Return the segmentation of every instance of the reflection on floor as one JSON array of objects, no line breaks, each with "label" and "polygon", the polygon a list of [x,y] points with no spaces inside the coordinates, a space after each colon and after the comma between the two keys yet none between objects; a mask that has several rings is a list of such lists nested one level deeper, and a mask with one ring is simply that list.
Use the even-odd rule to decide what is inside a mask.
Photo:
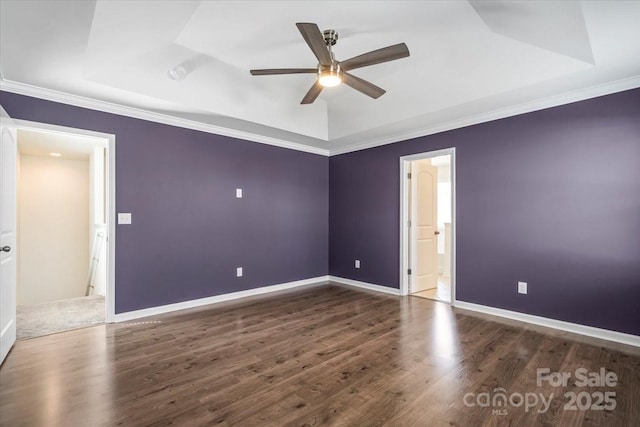
[{"label": "reflection on floor", "polygon": [[438,284],[436,288],[431,289],[411,294],[413,296],[429,299],[441,301],[450,302],[451,296],[451,292],[450,277],[438,276]]},{"label": "reflection on floor", "polygon": [[17,339],[31,338],[69,330],[81,328],[103,323],[105,319],[105,305],[104,296],[96,295],[97,296],[82,297],[36,304],[18,306],[16,312]]}]

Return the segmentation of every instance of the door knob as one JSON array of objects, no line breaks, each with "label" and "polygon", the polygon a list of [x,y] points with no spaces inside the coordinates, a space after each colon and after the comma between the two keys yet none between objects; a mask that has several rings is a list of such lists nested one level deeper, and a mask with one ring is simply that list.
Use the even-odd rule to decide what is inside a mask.
[{"label": "door knob", "polygon": [[0,248],[0,251],[6,252],[10,252],[11,248],[12,247],[6,246]]},{"label": "door knob", "polygon": [[439,235],[441,233],[438,231],[434,231],[435,236],[436,235]]}]

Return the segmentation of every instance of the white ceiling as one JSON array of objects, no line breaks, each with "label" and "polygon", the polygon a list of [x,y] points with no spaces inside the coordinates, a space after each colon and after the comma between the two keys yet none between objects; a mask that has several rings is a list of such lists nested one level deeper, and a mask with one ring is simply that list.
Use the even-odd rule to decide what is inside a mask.
[{"label": "white ceiling", "polygon": [[[30,85],[144,110],[336,153],[427,133],[426,129],[451,128],[490,112],[507,111],[524,104],[538,105],[567,94],[622,81],[636,86],[640,70],[640,1],[407,1],[307,1],[303,2],[245,1],[96,1],[1,1],[0,64],[3,83]],[[297,30],[295,22],[315,22],[322,29],[336,29],[340,36],[334,51],[339,61],[402,41],[408,45],[411,57],[352,71],[388,91],[376,101],[344,85],[325,89],[313,105],[298,104],[316,77],[311,74],[254,77],[248,73],[251,68],[315,67],[317,62]],[[166,72],[179,64],[188,71],[180,82],[169,79]]]}]

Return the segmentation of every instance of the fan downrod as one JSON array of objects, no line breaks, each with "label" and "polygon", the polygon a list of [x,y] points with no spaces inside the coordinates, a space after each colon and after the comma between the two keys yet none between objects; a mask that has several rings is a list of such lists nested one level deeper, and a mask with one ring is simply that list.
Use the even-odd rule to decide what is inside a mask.
[{"label": "fan downrod", "polygon": [[331,30],[324,30],[323,33],[324,40],[326,45],[329,46],[333,46],[337,43],[338,37],[338,33],[334,30],[329,29]]}]

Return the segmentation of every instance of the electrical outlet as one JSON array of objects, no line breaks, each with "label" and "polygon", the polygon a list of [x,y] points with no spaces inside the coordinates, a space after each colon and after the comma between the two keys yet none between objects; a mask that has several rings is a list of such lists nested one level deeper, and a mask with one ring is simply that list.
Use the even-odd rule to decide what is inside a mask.
[{"label": "electrical outlet", "polygon": [[358,269],[360,268],[360,260],[356,259],[355,262],[355,268]]},{"label": "electrical outlet", "polygon": [[527,294],[527,282],[518,281],[517,283],[518,287],[518,293],[521,294]]},{"label": "electrical outlet", "polygon": [[238,267],[236,270],[236,273],[237,277],[242,277],[243,275],[243,269],[242,267]]},{"label": "electrical outlet", "polygon": [[236,191],[236,198],[242,198],[243,196],[243,190],[241,188],[237,188]]}]

